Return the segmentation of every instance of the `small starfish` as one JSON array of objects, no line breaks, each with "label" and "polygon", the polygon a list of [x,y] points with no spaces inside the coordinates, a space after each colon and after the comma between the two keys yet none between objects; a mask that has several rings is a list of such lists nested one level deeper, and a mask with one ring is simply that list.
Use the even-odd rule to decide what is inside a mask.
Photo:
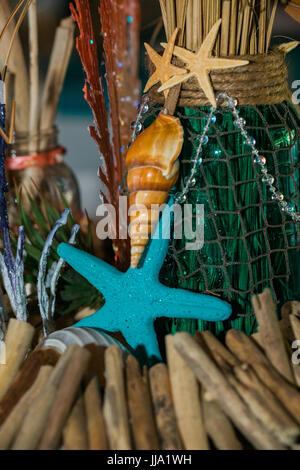
[{"label": "small starfish", "polygon": [[290,52],[296,48],[299,44],[299,41],[292,41],[290,42],[281,44],[280,46],[279,44],[279,49],[285,52],[286,54]]},{"label": "small starfish", "polygon": [[[180,74],[185,74],[187,70],[174,66],[171,62],[175,45],[175,41],[178,33],[178,28],[176,28],[173,33],[169,41],[166,45],[164,53],[162,56],[160,55],[146,43],[145,44],[146,49],[151,60],[155,66],[156,70],[149,79],[145,87],[144,92],[146,92],[153,86],[160,81],[162,84],[171,78],[172,76]],[[168,94],[167,90],[163,92],[166,98]]]},{"label": "small starfish", "polygon": [[[65,260],[103,294],[106,301],[104,307],[94,314],[81,320],[76,326],[95,328],[113,332],[121,331],[127,342],[144,359],[148,356],[148,362],[160,358],[158,343],[154,327],[154,320],[161,317],[174,318],[201,319],[211,321],[224,321],[231,315],[231,306],[226,302],[218,298],[181,289],[166,287],[159,282],[159,273],[168,250],[169,242],[169,211],[170,207],[166,207],[152,239],[142,269],[129,269],[126,273],[122,273],[112,266],[93,256],[64,243],[60,244],[58,248],[59,256]],[[158,238],[161,230],[163,238]]]},{"label": "small starfish", "polygon": [[[158,91],[162,92],[191,78],[196,77],[200,86],[210,102],[214,106],[216,106],[216,101],[212,85],[209,74],[211,71],[216,70],[239,67],[246,65],[250,62],[243,60],[238,60],[212,57],[212,53],[222,20],[220,19],[215,24],[203,42],[199,50],[196,54],[181,47],[175,46],[174,50],[174,54],[185,62],[189,71],[190,72],[182,76],[174,76],[161,86]],[[165,47],[165,43],[161,45]]]}]

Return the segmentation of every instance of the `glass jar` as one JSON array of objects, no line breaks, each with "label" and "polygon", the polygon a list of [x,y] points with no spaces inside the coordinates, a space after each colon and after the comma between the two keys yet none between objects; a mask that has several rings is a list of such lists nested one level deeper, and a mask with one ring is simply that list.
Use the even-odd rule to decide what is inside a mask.
[{"label": "glass jar", "polygon": [[22,191],[22,201],[25,212],[30,213],[30,202],[27,196],[27,193],[42,210],[42,202],[46,202],[60,213],[65,207],[62,200],[61,193],[62,193],[73,213],[74,217],[80,217],[81,213],[80,195],[77,181],[73,172],[70,168],[64,161],[63,156],[65,151],[58,143],[58,129],[55,127],[48,131],[40,133],[35,136],[20,133],[16,135],[15,143],[8,147],[6,162],[6,171],[9,188],[9,194],[8,199],[9,205],[8,210],[10,223],[12,227],[19,223],[19,213],[16,202],[16,191]]}]

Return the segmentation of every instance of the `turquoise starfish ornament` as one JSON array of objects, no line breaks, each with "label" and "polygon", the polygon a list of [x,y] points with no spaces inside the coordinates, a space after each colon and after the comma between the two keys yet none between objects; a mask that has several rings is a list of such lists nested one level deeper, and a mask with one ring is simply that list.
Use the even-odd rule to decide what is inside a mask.
[{"label": "turquoise starfish ornament", "polygon": [[79,327],[88,327],[113,332],[121,331],[130,347],[135,350],[140,359],[142,354],[150,362],[160,359],[160,352],[154,326],[154,322],[158,317],[197,319],[212,321],[224,321],[231,315],[231,306],[226,302],[218,298],[181,289],[166,287],[159,282],[159,273],[166,256],[169,244],[169,225],[166,221],[169,217],[170,208],[166,207],[152,239],[149,243],[149,249],[145,256],[145,260],[142,267],[138,269],[129,269],[126,273],[122,273],[112,266],[101,260],[68,244],[63,243],[58,246],[58,254],[102,293],[105,299],[105,304],[99,311],[76,324]]}]

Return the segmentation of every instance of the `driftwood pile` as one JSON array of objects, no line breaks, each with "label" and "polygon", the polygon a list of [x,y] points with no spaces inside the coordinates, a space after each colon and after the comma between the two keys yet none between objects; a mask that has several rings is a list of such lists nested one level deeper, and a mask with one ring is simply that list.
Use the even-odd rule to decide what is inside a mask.
[{"label": "driftwood pile", "polygon": [[238,330],[227,331],[224,345],[209,332],[197,332],[194,338],[184,332],[166,338],[167,364],[161,363],[142,370],[134,356],[126,356],[116,345],[105,349],[91,344],[83,348],[72,344],[62,356],[52,349],[36,349],[24,360],[35,330],[28,324],[11,319],[6,336],[7,365],[0,365],[0,449],[56,449],[62,446],[67,449],[157,450],[236,449],[299,449],[300,435],[300,368],[295,340],[300,338],[300,302],[290,302],[283,307],[281,321],[277,322],[276,311],[270,292],[266,291],[252,300],[259,325],[259,331],[251,339]]}]

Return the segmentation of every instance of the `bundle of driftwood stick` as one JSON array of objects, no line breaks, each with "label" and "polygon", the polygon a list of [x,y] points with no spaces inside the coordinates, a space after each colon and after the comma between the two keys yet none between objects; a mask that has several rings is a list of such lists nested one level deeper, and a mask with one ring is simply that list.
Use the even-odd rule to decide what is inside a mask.
[{"label": "bundle of driftwood stick", "polygon": [[250,338],[240,331],[232,330],[227,332],[224,345],[208,331],[196,333],[194,338],[184,332],[166,338],[167,363],[160,363],[150,368],[141,368],[134,356],[126,356],[116,345],[105,349],[91,344],[83,348],[72,344],[62,356],[52,349],[38,348],[25,357],[33,337],[34,327],[11,319],[6,335],[7,364],[0,367],[0,449],[56,449],[62,446],[67,449],[158,450],[184,450],[207,449],[231,450],[256,449],[298,449],[300,430],[300,380],[296,339],[300,337],[300,302],[289,302],[282,310],[282,321],[277,321],[276,310],[269,289],[254,298],[253,303],[259,326],[258,333]]}]

